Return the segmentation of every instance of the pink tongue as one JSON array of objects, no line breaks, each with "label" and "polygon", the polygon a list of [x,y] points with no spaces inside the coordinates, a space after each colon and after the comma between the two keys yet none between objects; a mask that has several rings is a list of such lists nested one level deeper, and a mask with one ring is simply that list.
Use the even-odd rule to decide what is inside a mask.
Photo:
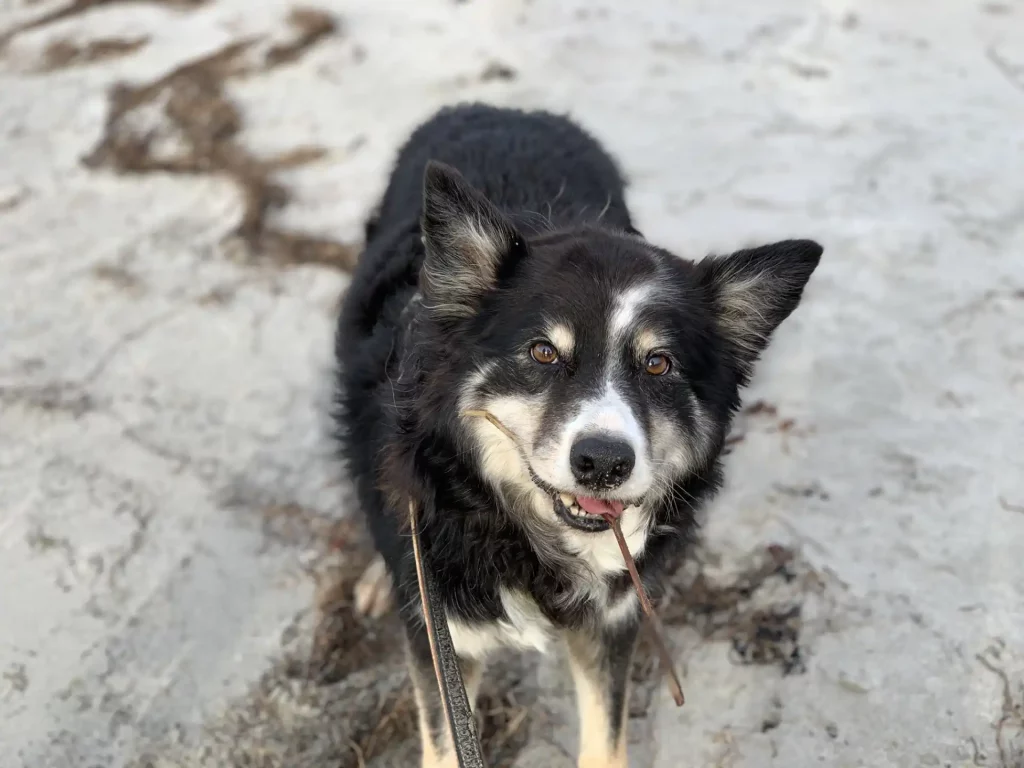
[{"label": "pink tongue", "polygon": [[623,514],[624,506],[622,502],[605,500],[581,496],[577,496],[577,502],[582,509],[589,514],[599,516],[608,515],[617,518]]}]

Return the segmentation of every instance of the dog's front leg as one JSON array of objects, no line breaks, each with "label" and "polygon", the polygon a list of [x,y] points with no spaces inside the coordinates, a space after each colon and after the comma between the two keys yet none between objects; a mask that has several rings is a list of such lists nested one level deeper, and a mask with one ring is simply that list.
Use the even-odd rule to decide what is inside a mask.
[{"label": "dog's front leg", "polygon": [[639,620],[631,618],[624,622],[610,627],[568,632],[566,638],[570,664],[576,688],[580,726],[579,768],[626,768],[628,761],[626,751],[626,728],[630,671],[639,625]]},{"label": "dog's front leg", "polygon": [[[422,768],[457,768],[458,764],[450,731],[445,716],[425,629],[420,625],[408,634],[407,661],[416,701],[422,752]],[[475,711],[476,701],[483,669],[483,663],[459,656],[459,664],[469,702]]]}]

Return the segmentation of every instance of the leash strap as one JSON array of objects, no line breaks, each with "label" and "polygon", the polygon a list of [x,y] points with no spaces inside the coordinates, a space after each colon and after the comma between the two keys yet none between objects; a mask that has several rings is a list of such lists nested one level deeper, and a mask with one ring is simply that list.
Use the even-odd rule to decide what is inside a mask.
[{"label": "leash strap", "polygon": [[[475,721],[467,695],[456,655],[443,609],[432,574],[425,565],[420,543],[417,521],[417,507],[410,498],[409,507],[409,518],[415,564],[423,615],[443,710],[452,735],[459,768],[485,768]],[[435,623],[434,616],[441,618]]]}]

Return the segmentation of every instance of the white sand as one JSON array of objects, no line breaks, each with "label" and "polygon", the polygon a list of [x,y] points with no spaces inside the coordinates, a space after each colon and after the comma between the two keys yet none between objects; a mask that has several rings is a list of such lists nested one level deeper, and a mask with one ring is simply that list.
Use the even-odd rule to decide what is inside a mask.
[{"label": "white sand", "polygon": [[[245,108],[244,144],[264,156],[308,143],[330,150],[320,162],[279,175],[295,195],[273,221],[304,232],[354,241],[383,183],[395,146],[413,125],[442,103],[474,98],[571,112],[603,139],[627,169],[638,224],[648,237],[689,257],[789,235],[818,238],[827,252],[798,312],[782,327],[748,397],[777,405],[778,418],[756,418],[729,461],[729,486],[710,511],[709,542],[725,574],[744,553],[773,540],[798,546],[828,584],[805,633],[809,672],[782,678],[777,668],[733,666],[725,643],[699,644],[680,632],[689,704],[677,711],[662,690],[633,764],[655,766],[1000,766],[994,726],[1002,714],[1002,683],[976,656],[1007,672],[1018,708],[1024,695],[1024,74],[1024,5],[1017,3],[763,0],[757,3],[651,0],[635,7],[610,1],[319,2],[341,18],[344,30],[286,67],[229,82],[230,97]],[[258,676],[313,593],[300,549],[266,537],[256,509],[292,501],[327,515],[345,515],[323,434],[334,306],[345,278],[331,269],[260,267],[235,262],[220,241],[235,225],[242,206],[230,183],[210,176],[117,176],[80,165],[102,133],[110,84],[145,81],[254,32],[282,37],[289,3],[219,0],[195,11],[120,3],[16,35],[0,59],[0,766],[119,766],[177,733],[184,739]],[[132,55],[43,74],[34,71],[51,41],[140,37],[151,41]],[[58,7],[46,2],[0,2],[0,30]],[[1024,733],[1009,719],[1001,734],[1008,766],[1024,766]],[[479,80],[493,61],[515,69],[515,80]],[[201,301],[214,290],[231,293],[226,302]]]}]

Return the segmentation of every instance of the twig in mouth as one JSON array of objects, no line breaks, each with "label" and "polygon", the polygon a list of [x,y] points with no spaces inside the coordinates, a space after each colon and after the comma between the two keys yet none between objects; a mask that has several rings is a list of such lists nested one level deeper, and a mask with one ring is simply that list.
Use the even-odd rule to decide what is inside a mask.
[{"label": "twig in mouth", "polygon": [[[648,626],[661,659],[662,667],[668,679],[670,691],[677,706],[682,706],[685,702],[685,697],[670,654],[664,640],[664,630],[642,584],[633,558],[623,535],[617,518],[611,515],[602,515],[614,534],[626,565],[642,608],[648,620]],[[485,410],[465,410],[463,416],[484,418],[513,442],[525,460],[525,454],[517,436],[502,423],[496,416]]]},{"label": "twig in mouth", "polygon": [[649,622],[650,633],[660,656],[664,672],[668,679],[670,691],[677,706],[682,706],[685,702],[685,697],[670,654],[664,641],[664,632],[660,621],[647,595],[640,578],[633,558],[621,530],[618,519],[610,514],[602,516],[612,529],[626,565],[643,610]]},{"label": "twig in mouth", "polygon": [[465,410],[462,415],[470,417],[483,418],[500,431],[513,443],[534,484],[544,492],[554,495],[553,489],[543,482],[534,471],[530,463],[526,450],[516,434],[505,426],[496,416],[486,410]]},{"label": "twig in mouth", "polygon": [[518,437],[510,430],[496,417],[490,412],[483,410],[466,410],[462,414],[469,417],[483,418],[498,429],[515,444],[517,448],[521,448]]}]

